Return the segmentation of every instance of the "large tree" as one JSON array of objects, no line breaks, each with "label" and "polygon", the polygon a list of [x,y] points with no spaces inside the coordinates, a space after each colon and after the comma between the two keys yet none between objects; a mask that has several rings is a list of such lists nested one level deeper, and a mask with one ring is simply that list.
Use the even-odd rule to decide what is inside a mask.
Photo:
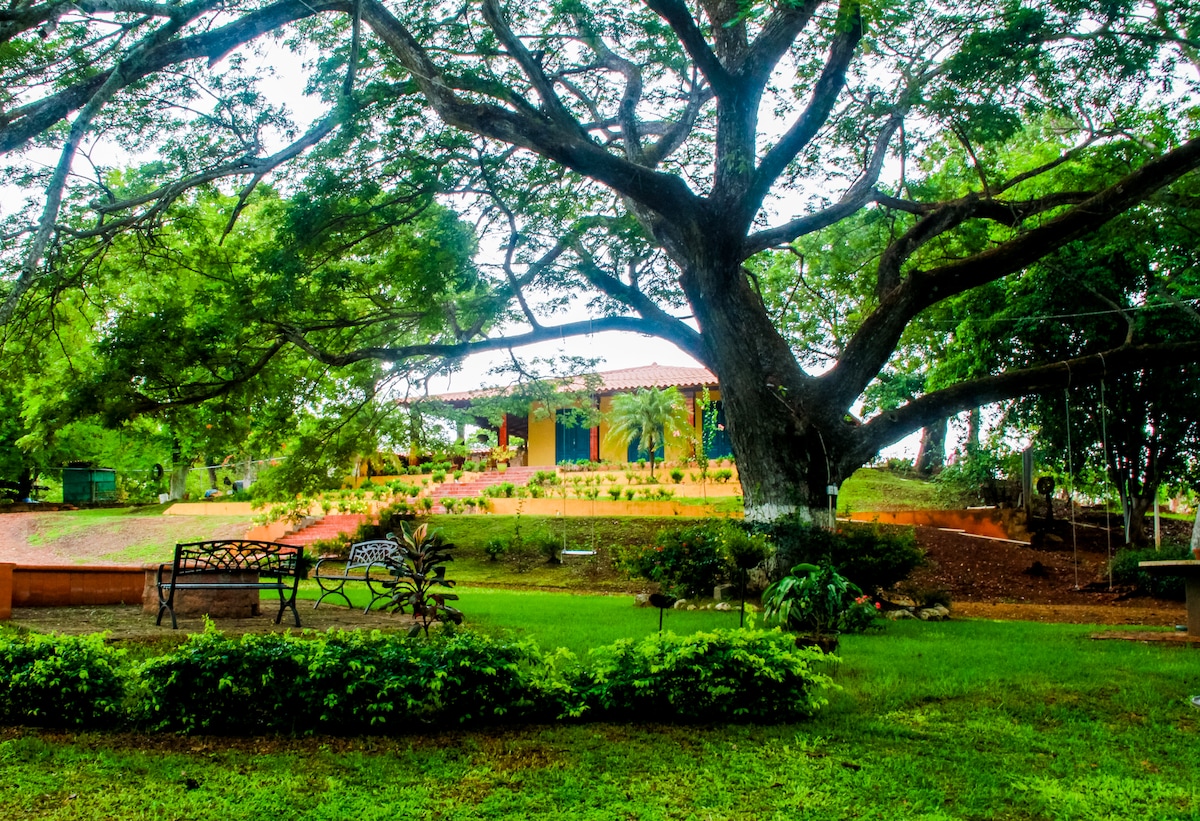
[{"label": "large tree", "polygon": [[[962,409],[1146,364],[1196,358],[1198,339],[1124,340],[1099,356],[1020,368],[948,385],[858,424],[847,411],[890,361],[908,326],[942,301],[1010,276],[1150,199],[1172,197],[1174,184],[1200,166],[1190,105],[1199,22],[1192,3],[1077,0],[1022,2],[651,0],[636,4],[590,0],[506,5],[497,0],[393,4],[370,0],[209,0],[161,5],[148,0],[54,0],[10,5],[0,16],[0,150],[36,160],[39,145],[59,152],[50,169],[29,165],[25,181],[43,194],[7,221],[8,289],[0,320],[18,318],[33,295],[57,295],[88,277],[79,260],[120,232],[157,230],[187,187],[237,179],[245,197],[264,176],[282,174],[315,202],[375,201],[361,191],[382,184],[450,194],[495,241],[488,295],[467,322],[439,303],[420,341],[407,334],[391,344],[358,344],[367,319],[339,312],[283,324],[263,315],[256,327],[280,349],[299,349],[327,365],[450,357],[605,330],[636,331],[668,339],[716,371],[751,518],[824,509],[824,493],[888,443]],[[864,211],[879,213],[890,226],[852,273],[871,284],[856,307],[858,320],[823,370],[806,367],[776,325],[748,261],[803,238],[815,239]],[[328,110],[301,135],[255,89],[251,46],[281,33],[286,44],[314,55],[309,85]],[[99,164],[101,140],[160,153],[160,171],[137,192],[111,192],[83,161]],[[362,208],[313,227],[344,231],[343,253],[369,235]],[[572,300],[592,310],[586,321],[555,317]],[[1034,133],[1045,135],[1041,151],[1003,151]],[[947,180],[944,166],[970,171]]]}]

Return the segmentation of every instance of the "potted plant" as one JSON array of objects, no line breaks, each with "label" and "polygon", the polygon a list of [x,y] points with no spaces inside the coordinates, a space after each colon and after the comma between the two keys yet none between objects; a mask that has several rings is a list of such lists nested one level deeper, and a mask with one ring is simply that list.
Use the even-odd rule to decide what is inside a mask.
[{"label": "potted plant", "polygon": [[502,473],[506,471],[509,462],[516,456],[515,452],[506,446],[497,446],[491,449],[490,457],[496,465],[497,471]]},{"label": "potted plant", "polygon": [[797,564],[789,574],[768,587],[763,594],[764,615],[767,622],[776,622],[785,628],[805,634],[797,637],[797,646],[816,646],[828,653],[836,650],[840,632],[861,632],[873,623],[878,607],[860,589],[829,565]]}]

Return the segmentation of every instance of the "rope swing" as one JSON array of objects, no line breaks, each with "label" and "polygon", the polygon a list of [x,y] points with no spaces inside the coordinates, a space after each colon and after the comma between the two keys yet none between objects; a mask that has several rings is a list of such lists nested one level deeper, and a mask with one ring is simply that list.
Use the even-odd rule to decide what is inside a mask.
[{"label": "rope swing", "polygon": [[1100,383],[1100,412],[1104,465],[1103,463],[1105,515],[1106,520],[1105,529],[1107,544],[1108,572],[1108,585],[1111,592],[1113,585],[1113,551],[1111,537],[1111,522],[1109,476],[1108,466],[1109,454],[1106,430],[1106,414],[1105,387],[1103,377]]},{"label": "rope swing", "polygon": [[[1071,432],[1069,402],[1069,387],[1064,389],[1065,405],[1068,470],[1068,504],[1071,514],[1072,544],[1075,590],[1079,591],[1079,570],[1076,529],[1076,520],[1073,499],[1073,462],[1071,446]],[[1070,373],[1068,364],[1068,386],[1070,382]]]}]

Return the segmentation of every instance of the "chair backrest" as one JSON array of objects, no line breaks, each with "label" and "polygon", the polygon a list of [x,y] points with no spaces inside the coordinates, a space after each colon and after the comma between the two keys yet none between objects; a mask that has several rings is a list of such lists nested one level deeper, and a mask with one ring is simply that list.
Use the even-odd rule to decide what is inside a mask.
[{"label": "chair backrest", "polygon": [[294,574],[303,551],[302,547],[271,542],[248,540],[211,540],[191,543],[178,543],[175,548],[174,567],[176,574],[256,572],[266,575],[278,576]]},{"label": "chair backrest", "polygon": [[350,549],[346,564],[346,570],[362,568],[375,564],[384,564],[386,559],[396,554],[398,550],[398,544],[392,540],[383,539],[366,541],[353,544]]}]

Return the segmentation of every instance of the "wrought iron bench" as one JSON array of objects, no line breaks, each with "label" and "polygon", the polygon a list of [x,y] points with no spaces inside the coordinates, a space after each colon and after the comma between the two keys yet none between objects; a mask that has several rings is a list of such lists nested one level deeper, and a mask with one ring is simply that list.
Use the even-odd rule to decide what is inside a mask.
[{"label": "wrought iron bench", "polygon": [[[278,592],[280,607],[274,623],[279,624],[286,609],[292,609],[296,627],[301,626],[295,603],[298,583],[301,574],[303,550],[300,546],[253,540],[212,540],[192,543],[177,543],[172,563],[159,565],[155,578],[159,601],[159,609],[156,624],[161,624],[164,612],[170,613],[172,628],[178,629],[174,608],[176,592],[183,590],[211,591],[216,590],[274,590]],[[171,578],[163,579],[168,571]]]},{"label": "wrought iron bench", "polygon": [[[393,573],[387,568],[386,560],[396,554],[399,545],[393,541],[384,539],[356,543],[352,545],[343,566],[342,559],[320,559],[314,569],[313,576],[322,591],[314,606],[314,610],[326,596],[334,594],[341,596],[349,606],[353,606],[344,591],[345,584],[349,582],[360,582],[366,585],[372,597],[362,612],[367,613],[378,601],[391,598],[391,590],[382,586],[382,581],[393,578]],[[372,576],[372,568],[382,569],[384,573]],[[322,569],[331,565],[339,567],[332,572]]]}]

